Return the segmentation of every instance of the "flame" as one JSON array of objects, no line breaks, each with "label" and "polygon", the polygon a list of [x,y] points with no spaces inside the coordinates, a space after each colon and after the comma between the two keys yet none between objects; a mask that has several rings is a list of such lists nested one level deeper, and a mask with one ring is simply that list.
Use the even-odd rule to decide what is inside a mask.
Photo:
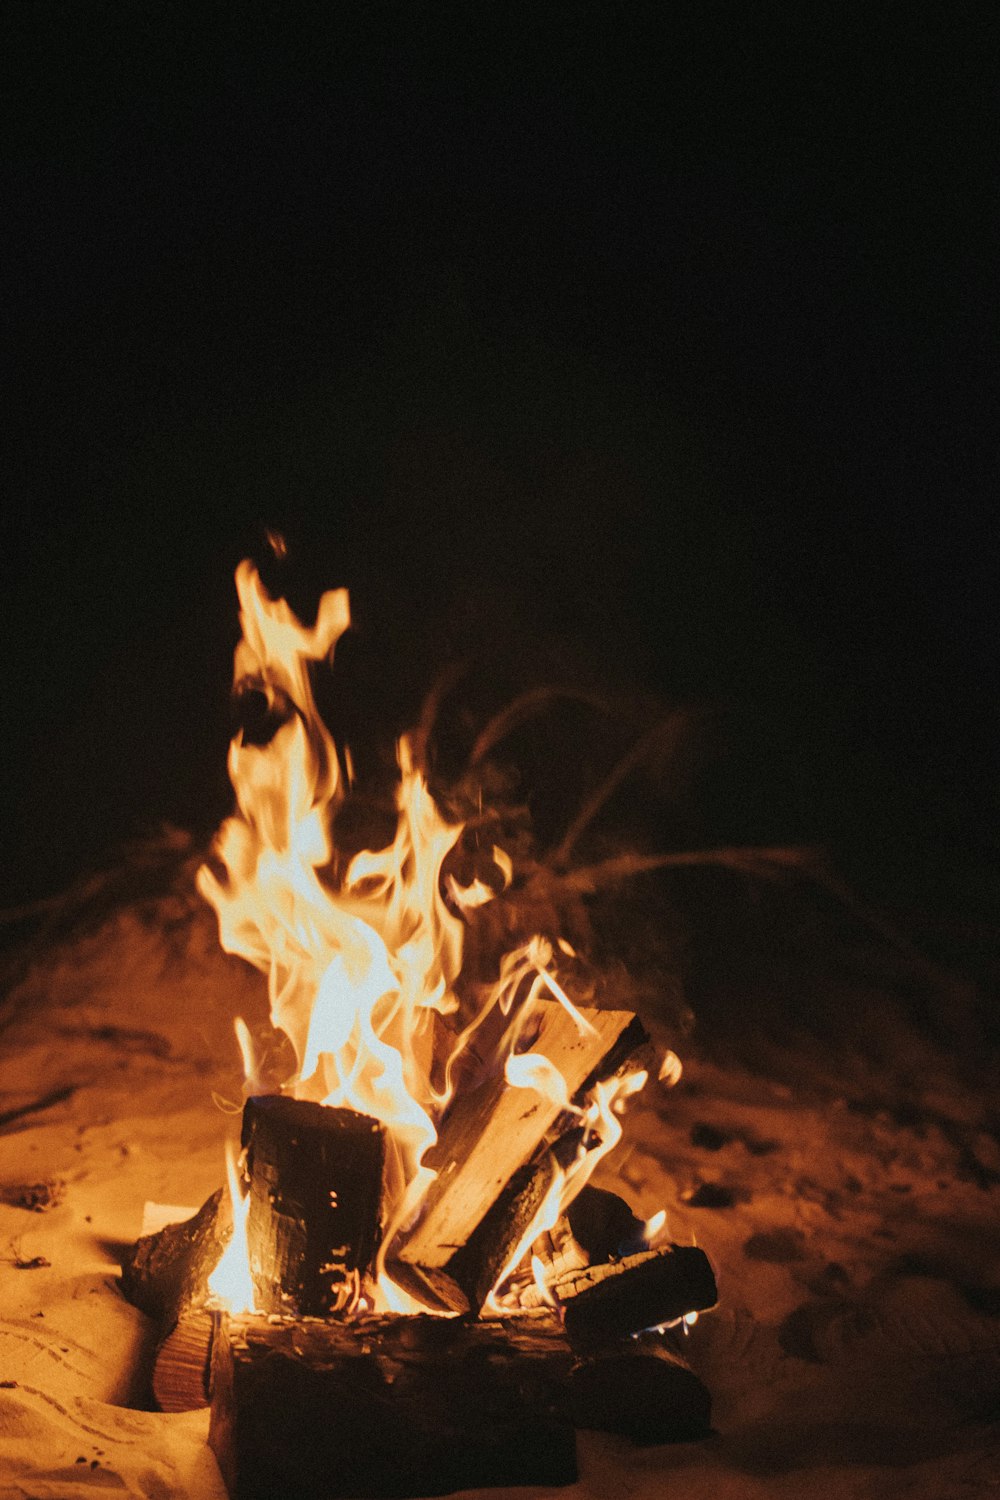
[{"label": "flame", "polygon": [[542,1302],[546,1305],[557,1308],[558,1304],[546,1280],[544,1264],[536,1254],[531,1256],[531,1265],[533,1280]]},{"label": "flame", "polygon": [[208,1287],[212,1297],[224,1304],[230,1311],[238,1313],[252,1311],[254,1307],[254,1291],[250,1272],[247,1233],[249,1199],[243,1196],[235,1150],[229,1145],[226,1156],[227,1180],[233,1216],[233,1229],[232,1236],[218,1264],[208,1279]]},{"label": "flame", "polygon": [[[355,777],[349,750],[341,757],[317,710],[309,677],[313,665],[330,658],[351,621],[347,592],[339,589],[323,595],[313,626],[299,622],[285,601],[271,598],[252,564],[244,561],[235,572],[243,635],[234,657],[234,690],[262,694],[277,728],[265,745],[235,735],[227,758],[237,806],[216,835],[213,861],[198,872],[198,888],[216,911],[222,946],[266,974],[271,1025],[290,1041],[295,1067],[282,1092],[373,1116],[386,1128],[387,1160],[383,1192],[383,1247],[374,1286],[365,1288],[365,1301],[379,1310],[414,1311],[420,1306],[385,1272],[385,1246],[416,1217],[434,1173],[423,1162],[454,1088],[456,1065],[489,1014],[507,1017],[499,1063],[509,1086],[542,1092],[579,1126],[580,1146],[569,1166],[555,1162],[543,1202],[499,1282],[520,1263],[536,1237],[551,1226],[620,1135],[623,1100],[646,1080],[643,1072],[599,1084],[582,1104],[571,1102],[565,1080],[551,1061],[531,1048],[533,1013],[542,997],[560,1003],[582,1032],[594,1030],[554,975],[552,944],[538,936],[504,956],[496,982],[474,1017],[458,1030],[455,984],[461,970],[466,914],[494,897],[494,887],[478,877],[465,887],[442,869],[463,830],[441,814],[417,765],[409,738],[399,741],[396,833],[388,847],[360,852],[346,865],[331,841],[334,817]],[[212,1279],[212,1292],[238,1308],[252,1306],[239,1171],[231,1160],[229,1175],[236,1227],[231,1244]],[[261,1060],[248,1027],[239,1019],[236,1028],[248,1094],[263,1091]],[[514,879],[511,857],[495,846],[492,860],[504,888]],[[559,939],[559,951],[573,957],[571,945]]]},{"label": "flame", "polygon": [[681,1061],[672,1050],[666,1050],[658,1074],[658,1079],[666,1088],[671,1088],[677,1085],[682,1077],[683,1069]]},{"label": "flame", "polygon": [[643,1237],[647,1245],[652,1248],[659,1238],[665,1227],[667,1216],[665,1209],[661,1209],[652,1215],[644,1224]]}]

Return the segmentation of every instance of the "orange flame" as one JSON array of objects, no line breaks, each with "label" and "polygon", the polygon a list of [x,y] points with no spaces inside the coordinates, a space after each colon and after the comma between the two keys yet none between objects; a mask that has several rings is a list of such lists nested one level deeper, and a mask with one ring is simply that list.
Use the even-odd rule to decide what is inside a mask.
[{"label": "orange flame", "polygon": [[[310,666],[330,657],[351,620],[346,590],[324,594],[313,626],[302,625],[285,602],[269,597],[253,564],[242,562],[235,573],[243,635],[234,655],[234,688],[262,693],[279,726],[267,744],[250,743],[238,732],[230,747],[228,762],[237,808],[216,836],[214,868],[201,867],[197,886],[216,911],[223,948],[248,960],[267,976],[271,1024],[290,1039],[296,1067],[283,1089],[296,1097],[357,1110],[383,1122],[387,1140],[383,1246],[416,1215],[434,1173],[421,1164],[452,1092],[456,1062],[484,1020],[496,1008],[512,1018],[504,1034],[504,1074],[511,1087],[536,1089],[578,1118],[586,1142],[569,1168],[556,1167],[544,1202],[506,1271],[514,1269],[539,1233],[551,1226],[622,1132],[617,1115],[626,1096],[645,1081],[644,1073],[598,1085],[582,1107],[571,1104],[564,1078],[543,1054],[519,1049],[536,1001],[547,995],[563,1006],[581,1030],[593,1030],[551,971],[553,947],[539,936],[505,956],[486,1002],[456,1039],[438,1020],[459,1010],[454,988],[462,962],[465,913],[493,898],[494,890],[479,878],[465,888],[441,871],[463,828],[444,819],[414,761],[409,739],[400,740],[396,832],[388,848],[356,854],[335,888],[330,873],[337,866],[330,828],[344,794],[337,747],[318,714],[309,678]],[[237,1231],[213,1280],[212,1291],[239,1306],[250,1305],[249,1283],[233,1266],[246,1264],[245,1217],[235,1164],[229,1166]],[[369,1302],[399,1311],[415,1310],[411,1297],[393,1284],[380,1264],[377,1288]],[[248,1092],[259,1091],[257,1059],[249,1029],[236,1021]],[[492,854],[503,886],[513,878],[510,857],[498,848]],[[354,770],[345,750],[348,783]]]}]

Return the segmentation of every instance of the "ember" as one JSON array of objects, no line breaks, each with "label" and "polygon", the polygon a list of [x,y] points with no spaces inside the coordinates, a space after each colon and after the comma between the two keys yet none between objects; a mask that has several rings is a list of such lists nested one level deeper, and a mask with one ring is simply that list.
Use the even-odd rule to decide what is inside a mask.
[{"label": "ember", "polygon": [[[494,848],[489,870],[462,884],[454,857],[464,829],[443,816],[429,790],[411,739],[400,740],[396,833],[387,847],[344,858],[333,842],[334,818],[347,796],[339,751],[316,709],[309,670],[330,655],[351,620],[346,591],[325,594],[311,628],[266,593],[252,564],[243,562],[236,575],[243,635],[235,656],[234,691],[262,695],[275,730],[263,744],[237,733],[228,758],[238,809],[222,826],[198,887],[216,911],[222,945],[266,974],[273,1031],[290,1043],[294,1065],[276,1093],[262,1082],[261,1040],[236,1021],[246,1080],[240,1157],[230,1162],[228,1205],[213,1197],[192,1221],[140,1242],[124,1267],[126,1293],[177,1333],[163,1347],[157,1385],[177,1407],[175,1362],[191,1370],[192,1405],[205,1398],[207,1350],[214,1343],[211,1440],[234,1497],[275,1492],[306,1495],[436,1493],[460,1485],[571,1480],[573,1420],[660,1440],[706,1430],[709,1398],[661,1336],[631,1339],[715,1304],[715,1279],[702,1251],[661,1243],[665,1214],[643,1223],[614,1195],[591,1188],[588,1179],[622,1135],[620,1114],[653,1066],[648,1036],[634,1014],[577,1004],[558,976],[552,944],[539,935],[500,957],[493,982],[475,985],[462,973],[466,924],[511,881],[511,860]],[[356,1422],[334,1422],[344,1381],[362,1382],[400,1437],[391,1459],[351,1442]],[[662,1390],[666,1407],[640,1399],[623,1409],[622,1390]],[[667,1084],[679,1077],[680,1063],[669,1053],[657,1069]],[[305,1467],[293,1456],[308,1437],[313,1455]],[[223,1314],[196,1316],[208,1297]],[[459,1432],[465,1458],[453,1459]]]}]

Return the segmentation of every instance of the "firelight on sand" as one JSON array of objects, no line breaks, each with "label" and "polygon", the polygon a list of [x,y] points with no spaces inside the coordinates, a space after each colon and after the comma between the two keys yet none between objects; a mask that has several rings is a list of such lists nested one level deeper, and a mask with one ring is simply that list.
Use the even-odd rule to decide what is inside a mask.
[{"label": "firelight on sand", "polygon": [[[351,618],[345,589],[324,594],[313,626],[302,625],[285,601],[269,597],[254,566],[245,560],[235,572],[243,635],[234,654],[234,691],[261,693],[280,726],[266,744],[249,743],[238,731],[227,757],[237,808],[217,832],[213,862],[199,870],[198,888],[216,911],[222,948],[247,960],[267,976],[271,1025],[290,1041],[296,1065],[281,1091],[295,1098],[353,1110],[382,1122],[386,1135],[382,1244],[373,1285],[363,1288],[367,1304],[383,1311],[423,1311],[420,1301],[393,1282],[386,1269],[387,1252],[419,1219],[435,1171],[423,1163],[454,1094],[469,1044],[496,1033],[494,1061],[510,1089],[535,1091],[578,1119],[581,1143],[570,1165],[554,1167],[545,1197],[493,1292],[527,1255],[539,1234],[551,1228],[622,1134],[619,1111],[648,1075],[637,1069],[596,1084],[576,1101],[557,1065],[534,1045],[537,1006],[558,1002],[581,1032],[594,1030],[556,977],[552,945],[540,936],[506,954],[493,986],[474,1008],[456,989],[462,970],[465,916],[494,898],[494,885],[479,878],[464,886],[442,868],[464,829],[443,817],[430,792],[409,738],[399,740],[396,833],[388,847],[360,852],[346,863],[332,842],[333,817],[348,794],[339,750],[319,715],[310,683],[310,668],[331,657]],[[253,1308],[239,1165],[232,1159],[228,1168],[236,1232],[210,1283],[212,1291],[234,1311]],[[236,1022],[248,1094],[262,1093],[257,1052],[247,1026]],[[493,849],[497,888],[510,883],[513,866],[503,850]],[[669,1053],[660,1077],[675,1082],[681,1064]]]}]

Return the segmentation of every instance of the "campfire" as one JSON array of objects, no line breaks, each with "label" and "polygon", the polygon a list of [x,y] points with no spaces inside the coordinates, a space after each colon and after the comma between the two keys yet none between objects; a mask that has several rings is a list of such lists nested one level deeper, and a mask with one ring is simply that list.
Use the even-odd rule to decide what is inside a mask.
[{"label": "campfire", "polygon": [[234,1020],[245,1079],[241,1139],[228,1164],[228,1184],[188,1217],[151,1206],[147,1232],[125,1259],[122,1289],[161,1326],[154,1389],[165,1411],[211,1404],[210,1439],[232,1497],[435,1494],[478,1485],[569,1482],[576,1477],[575,1427],[597,1427],[650,1441],[697,1437],[708,1429],[709,1396],[680,1356],[678,1330],[717,1299],[713,1270],[700,1248],[671,1244],[663,1211],[646,1220],[591,1178],[622,1136],[622,1111],[653,1072],[668,1084],[680,1074],[674,1055],[657,1058],[641,1021],[628,1010],[598,1008],[573,994],[574,951],[566,940],[535,934],[485,963],[485,941],[469,963],[467,937],[512,884],[512,859],[444,813],[429,790],[419,736],[399,741],[395,833],[384,847],[346,854],[334,834],[354,781],[349,748],[336,746],[317,709],[311,678],[351,623],[346,591],[325,593],[311,627],[269,595],[249,562],[236,572],[242,631],[233,669],[237,698],[263,706],[264,730],[236,733],[228,756],[237,809],[220,830],[198,886],[217,914],[221,944],[266,975],[271,1029],[263,1035]]}]

